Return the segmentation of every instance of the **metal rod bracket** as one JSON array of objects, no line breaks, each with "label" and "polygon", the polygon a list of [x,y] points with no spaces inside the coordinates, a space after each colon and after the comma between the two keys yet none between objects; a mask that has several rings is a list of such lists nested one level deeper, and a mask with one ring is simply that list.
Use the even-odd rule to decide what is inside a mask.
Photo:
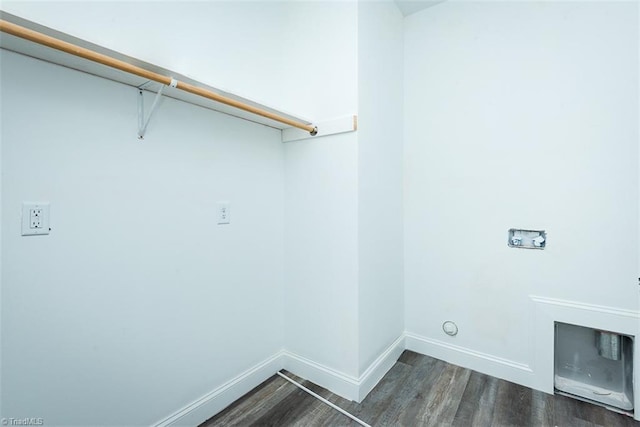
[{"label": "metal rod bracket", "polygon": [[165,85],[161,85],[155,97],[148,115],[145,120],[144,113],[144,95],[142,91],[146,89],[147,83],[138,87],[139,92],[138,101],[138,139],[143,139],[152,116],[156,109],[162,96]]}]

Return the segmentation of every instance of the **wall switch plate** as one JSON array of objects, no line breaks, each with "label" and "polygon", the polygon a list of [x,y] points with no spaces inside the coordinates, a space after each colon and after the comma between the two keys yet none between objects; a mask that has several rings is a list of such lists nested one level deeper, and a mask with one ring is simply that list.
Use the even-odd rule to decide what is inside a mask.
[{"label": "wall switch plate", "polygon": [[218,201],[217,204],[217,224],[230,224],[230,202],[226,201]]},{"label": "wall switch plate", "polygon": [[34,235],[48,235],[50,231],[49,224],[49,202],[23,202],[22,207],[22,226],[21,228],[23,236]]}]

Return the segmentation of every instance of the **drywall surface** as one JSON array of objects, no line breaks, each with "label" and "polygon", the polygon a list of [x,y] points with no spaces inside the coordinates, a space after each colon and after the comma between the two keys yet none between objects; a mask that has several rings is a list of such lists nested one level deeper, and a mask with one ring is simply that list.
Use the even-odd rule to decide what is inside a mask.
[{"label": "drywall surface", "polygon": [[[1,51],[2,225],[2,417],[41,417],[47,425],[151,425],[278,352],[283,346],[283,154],[279,131],[165,98],[153,118],[143,143],[137,139],[136,89],[12,53]],[[50,201],[52,233],[48,236],[20,236],[21,201]],[[217,200],[231,201],[231,225],[216,226],[215,209]]]},{"label": "drywall surface", "polygon": [[357,263],[358,251],[357,228],[357,140],[354,134],[345,134],[318,141],[286,144],[285,155],[285,339],[287,349],[297,354],[340,373],[357,376],[358,322],[358,276]]},{"label": "drywall surface", "polygon": [[359,100],[358,167],[359,323],[360,348],[359,369],[361,375],[386,348],[404,332],[403,297],[403,207],[402,190],[403,78],[403,20],[402,15],[393,1],[379,2],[360,2],[358,12],[358,76]]},{"label": "drywall surface", "polygon": [[[181,73],[203,82],[315,121],[337,118],[357,113],[357,2],[179,2],[155,2],[151,8],[148,2],[3,2],[3,10],[125,54]],[[279,304],[272,307],[274,316],[287,316],[286,348],[338,372],[357,376],[357,285],[357,136],[352,134],[289,144],[283,147],[286,165],[281,165],[287,180],[283,185],[286,228],[279,238],[286,243],[287,256],[281,266],[286,271],[287,307],[283,314]],[[283,215],[282,205],[270,211],[261,226],[271,228],[270,215]],[[254,212],[257,216],[279,202],[276,197]],[[278,221],[272,232],[278,232],[280,225]],[[248,293],[258,301],[262,297]]]},{"label": "drywall surface", "polygon": [[[447,2],[405,18],[405,297],[407,330],[450,350],[487,355],[500,363],[516,362],[532,368],[531,331],[537,328],[529,295],[638,311],[638,15],[636,3],[610,2]],[[506,247],[508,228],[546,229],[548,237],[546,250],[525,250]],[[460,329],[456,338],[445,335],[440,326],[445,319],[455,321]]]},{"label": "drywall surface", "polygon": [[[356,133],[350,133],[285,144],[285,340],[287,349],[322,366],[334,374],[357,377],[358,372],[358,138]],[[301,76],[314,87],[314,92],[308,101],[299,98],[301,103],[326,104],[324,108],[326,118],[335,118],[356,113],[358,84],[358,38],[358,5],[354,2],[292,2],[289,10],[288,25],[297,29],[292,34],[305,35],[310,42],[305,44],[294,36],[291,40],[297,51],[304,56],[287,64],[286,74],[293,81],[300,81],[299,87],[304,87]],[[342,93],[343,86],[349,89]],[[315,24],[309,22],[310,16]]]},{"label": "drywall surface", "polygon": [[357,11],[358,5],[355,1],[295,1],[267,2],[271,7],[280,10],[283,16],[281,27],[276,29],[280,37],[279,44],[270,48],[275,52],[280,52],[282,59],[278,73],[275,77],[278,87],[277,93],[265,99],[265,103],[281,105],[283,110],[296,113],[316,121],[320,121],[358,114],[358,90]]},{"label": "drywall surface", "polygon": [[351,27],[356,8],[356,3],[330,2],[265,1],[162,1],[158,2],[138,1],[115,2],[105,1],[78,2],[52,1],[2,1],[2,10],[116,51],[188,76],[204,83],[312,120],[323,120],[354,113],[357,105],[357,86],[354,82],[355,69],[349,69],[356,59],[349,48],[355,41],[344,32],[356,32]]}]

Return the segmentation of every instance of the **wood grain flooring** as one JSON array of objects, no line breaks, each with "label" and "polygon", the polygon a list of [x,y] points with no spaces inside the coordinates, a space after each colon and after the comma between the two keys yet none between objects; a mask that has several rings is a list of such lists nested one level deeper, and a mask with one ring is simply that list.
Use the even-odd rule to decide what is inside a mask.
[{"label": "wood grain flooring", "polygon": [[[285,372],[290,377],[316,393],[373,426],[576,426],[604,426],[608,427],[625,426],[640,427],[640,423],[627,416],[613,412],[601,407],[563,396],[550,395],[409,351],[405,351],[394,366],[360,404],[342,398],[312,383]],[[201,426],[360,426],[357,423],[278,376],[273,376]]]}]

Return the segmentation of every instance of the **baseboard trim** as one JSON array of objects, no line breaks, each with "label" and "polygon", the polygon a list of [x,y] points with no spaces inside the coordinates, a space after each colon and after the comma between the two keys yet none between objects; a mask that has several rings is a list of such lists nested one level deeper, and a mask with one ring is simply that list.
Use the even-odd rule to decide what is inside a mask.
[{"label": "baseboard trim", "polygon": [[330,368],[294,353],[284,350],[282,356],[283,360],[282,364],[283,368],[295,375],[310,381],[337,394],[346,399],[356,401],[359,397],[359,379],[348,375]]},{"label": "baseboard trim", "polygon": [[397,361],[406,347],[405,340],[405,334],[403,333],[365,370],[358,380],[359,386],[359,391],[358,402],[361,402],[365,398],[384,376],[394,365]]},{"label": "baseboard trim", "polygon": [[405,332],[405,349],[429,356],[466,368],[499,378],[518,383],[525,386],[530,387],[533,382],[533,371],[529,365],[452,344],[422,336],[409,332]]},{"label": "baseboard trim", "polygon": [[450,363],[531,387],[533,372],[528,365],[411,333],[404,332],[358,377],[348,375],[286,350],[280,351],[267,359],[155,424],[154,427],[170,427],[198,425],[226,407],[280,370],[285,369],[293,374],[310,381],[342,397],[352,401],[361,402],[395,364],[405,349],[440,359]]},{"label": "baseboard trim", "polygon": [[[286,350],[280,351],[157,423],[153,427],[193,426],[201,423],[222,410],[255,387],[282,369],[308,380],[352,401],[361,402],[398,360],[404,350],[409,350],[528,387],[553,393],[552,375],[553,357],[553,321],[560,321],[616,331],[636,336],[640,334],[638,328],[639,312],[576,302],[535,296],[529,296],[534,305],[532,325],[534,340],[532,365],[522,363],[408,332],[402,334],[358,377],[348,375]],[[636,366],[640,366],[640,340],[636,339],[634,357]],[[640,407],[640,393],[636,393],[635,407]],[[640,373],[636,370],[636,381],[640,383]],[[635,418],[640,419],[640,410]]]},{"label": "baseboard trim", "polygon": [[405,348],[405,335],[403,332],[388,348],[384,350],[364,372],[357,378],[332,369],[296,354],[285,350],[283,356],[283,365],[286,370],[331,391],[331,392],[351,401],[361,402],[370,392],[397,361]]},{"label": "baseboard trim", "polygon": [[365,371],[359,378],[350,376],[286,350],[282,350],[174,413],[153,425],[155,427],[171,427],[199,425],[220,411],[276,373],[283,369],[312,382],[350,400],[360,402],[368,394],[395,363],[405,348],[405,338],[403,334],[386,349]]},{"label": "baseboard trim", "polygon": [[164,427],[191,426],[198,425],[205,421],[215,414],[221,411],[236,400],[282,369],[282,364],[283,352],[281,351],[263,361],[184,407],[178,411],[153,425],[155,427]]}]

